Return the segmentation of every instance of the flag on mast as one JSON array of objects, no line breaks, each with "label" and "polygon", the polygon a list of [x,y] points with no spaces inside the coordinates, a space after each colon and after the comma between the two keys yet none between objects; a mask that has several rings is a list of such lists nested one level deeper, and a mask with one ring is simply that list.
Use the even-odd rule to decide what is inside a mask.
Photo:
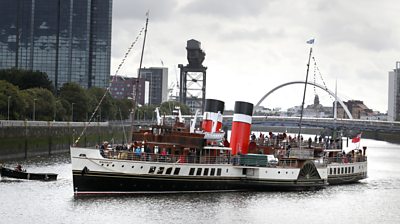
[{"label": "flag on mast", "polygon": [[356,137],[352,138],[352,143],[356,143],[360,142],[362,133],[363,132],[359,133]]},{"label": "flag on mast", "polygon": [[306,42],[308,44],[314,44],[315,39],[311,39]]}]

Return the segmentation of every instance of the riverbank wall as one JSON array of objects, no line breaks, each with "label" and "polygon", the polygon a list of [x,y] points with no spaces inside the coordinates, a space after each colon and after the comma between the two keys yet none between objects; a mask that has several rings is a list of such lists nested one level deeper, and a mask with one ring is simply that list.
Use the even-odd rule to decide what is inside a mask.
[{"label": "riverbank wall", "polygon": [[86,122],[56,122],[34,121],[0,121],[0,161],[3,160],[23,158],[27,158],[36,156],[49,155],[62,152],[68,152],[70,146],[76,141],[85,128],[84,134],[81,137],[77,145],[79,146],[88,147],[100,144],[106,140],[110,142],[124,142],[125,138],[124,131],[121,126],[115,126],[111,125],[107,122],[96,122],[90,124]]}]

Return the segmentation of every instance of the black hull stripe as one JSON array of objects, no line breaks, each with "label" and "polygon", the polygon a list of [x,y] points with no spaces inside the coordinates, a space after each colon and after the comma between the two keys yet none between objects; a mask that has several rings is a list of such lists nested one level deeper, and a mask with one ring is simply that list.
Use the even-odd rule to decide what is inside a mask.
[{"label": "black hull stripe", "polygon": [[332,176],[328,175],[328,181],[329,185],[337,185],[349,183],[354,183],[367,178],[367,176],[360,173],[360,174],[353,175],[341,176]]},{"label": "black hull stripe", "polygon": [[306,190],[310,188],[319,188],[325,186],[325,182],[322,180],[310,181],[279,181],[273,180],[255,181],[251,181],[240,178],[219,178],[195,180],[194,178],[186,177],[175,177],[171,178],[171,176],[161,177],[139,176],[128,176],[124,175],[122,176],[110,174],[94,175],[75,172],[73,176],[74,191],[76,195],[83,194],[96,194],[92,192],[108,194],[146,193],[149,192],[153,193],[162,192],[205,192],[228,191],[255,190],[265,191],[268,190]]}]

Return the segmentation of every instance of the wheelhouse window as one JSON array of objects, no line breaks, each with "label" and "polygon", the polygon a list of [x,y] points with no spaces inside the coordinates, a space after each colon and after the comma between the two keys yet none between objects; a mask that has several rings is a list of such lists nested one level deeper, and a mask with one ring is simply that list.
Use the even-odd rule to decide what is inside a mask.
[{"label": "wheelhouse window", "polygon": [[175,168],[174,173],[174,175],[179,175],[180,171],[180,168]]},{"label": "wheelhouse window", "polygon": [[162,174],[164,170],[164,167],[159,167],[159,171],[158,169],[157,174]]},{"label": "wheelhouse window", "polygon": [[202,168],[198,168],[196,174],[197,176],[201,175],[202,171]]},{"label": "wheelhouse window", "polygon": [[164,174],[169,175],[170,175],[172,171],[172,167],[170,167],[166,169],[166,173]]},{"label": "wheelhouse window", "polygon": [[194,175],[195,169],[196,168],[190,168],[189,175]]},{"label": "wheelhouse window", "polygon": [[209,170],[209,168],[205,168],[204,171],[203,175],[206,176],[208,176]]},{"label": "wheelhouse window", "polygon": [[221,176],[222,170],[223,169],[219,168],[217,170],[217,176]]},{"label": "wheelhouse window", "polygon": [[210,176],[214,176],[215,174],[215,168],[211,168],[210,175]]},{"label": "wheelhouse window", "polygon": [[155,172],[156,168],[155,166],[151,166],[148,173],[151,174],[153,174]]}]

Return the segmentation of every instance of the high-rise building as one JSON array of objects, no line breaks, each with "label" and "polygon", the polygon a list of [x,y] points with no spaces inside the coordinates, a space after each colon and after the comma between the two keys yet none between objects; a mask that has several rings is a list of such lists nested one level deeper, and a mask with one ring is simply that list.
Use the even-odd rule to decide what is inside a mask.
[{"label": "high-rise building", "polygon": [[160,67],[151,67],[149,68],[142,68],[140,72],[140,76],[144,79],[149,82],[149,101],[148,103],[152,105],[159,105],[163,102],[167,101],[168,97],[168,68]]},{"label": "high-rise building", "polygon": [[0,0],[0,69],[11,68],[12,67],[31,70],[38,70],[46,73],[57,89],[67,82],[75,82],[86,88],[94,86],[101,87],[106,87],[109,81],[110,71],[111,37],[112,5],[112,0]]},{"label": "high-rise building", "polygon": [[[148,92],[148,85],[149,87],[148,81],[142,78],[137,83],[137,78],[131,78],[119,76],[115,76],[117,77],[112,77],[110,89],[110,93],[113,98],[116,99],[135,99],[134,95],[138,94],[138,98],[137,96],[138,102],[136,103],[143,105],[147,103],[148,101],[148,97],[145,92]],[[136,85],[138,83],[138,90],[136,93]]]},{"label": "high-rise building", "polygon": [[400,61],[396,62],[396,68],[392,71],[389,72],[389,79],[388,98],[388,120],[391,121],[396,121],[400,120]]}]

